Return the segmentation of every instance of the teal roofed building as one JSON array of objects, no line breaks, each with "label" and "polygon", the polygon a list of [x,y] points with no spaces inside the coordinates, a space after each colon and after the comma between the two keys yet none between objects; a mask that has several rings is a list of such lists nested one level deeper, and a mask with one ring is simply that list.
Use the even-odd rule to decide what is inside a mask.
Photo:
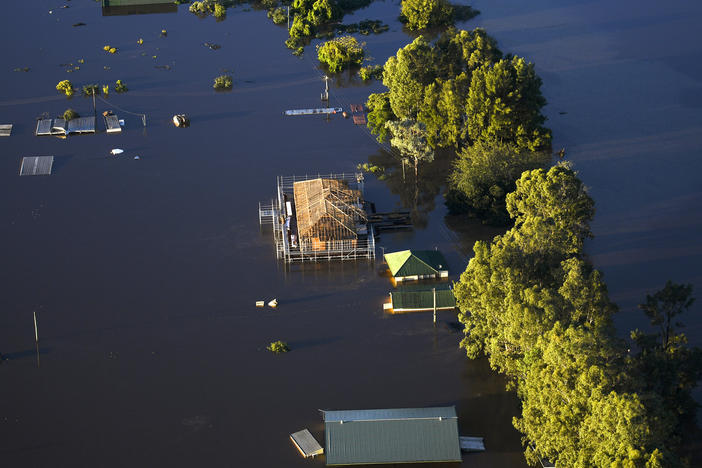
[{"label": "teal roofed building", "polygon": [[447,263],[442,253],[436,250],[406,250],[402,251],[389,253],[383,255],[396,282],[425,279],[444,278],[448,278],[448,268]]},{"label": "teal roofed building", "polygon": [[452,290],[448,284],[445,284],[429,289],[425,286],[403,286],[389,293],[390,299],[389,303],[384,304],[384,310],[390,314],[399,313],[430,311],[451,310],[455,309],[456,305],[455,297]]},{"label": "teal roofed building", "polygon": [[439,462],[461,462],[461,456],[455,407],[445,407],[393,409],[331,411],[324,411],[326,458],[327,465],[350,465]]}]

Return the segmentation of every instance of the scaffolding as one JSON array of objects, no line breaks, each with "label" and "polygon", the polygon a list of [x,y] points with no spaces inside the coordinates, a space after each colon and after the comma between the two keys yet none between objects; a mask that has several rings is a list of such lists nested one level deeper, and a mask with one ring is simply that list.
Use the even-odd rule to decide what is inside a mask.
[{"label": "scaffolding", "polygon": [[277,191],[277,199],[269,202],[259,203],[259,225],[272,225],[276,257],[286,263],[368,259],[375,259],[375,243],[373,227],[368,223],[363,196],[363,173],[342,173],[336,174],[293,176],[278,176],[276,181]]}]

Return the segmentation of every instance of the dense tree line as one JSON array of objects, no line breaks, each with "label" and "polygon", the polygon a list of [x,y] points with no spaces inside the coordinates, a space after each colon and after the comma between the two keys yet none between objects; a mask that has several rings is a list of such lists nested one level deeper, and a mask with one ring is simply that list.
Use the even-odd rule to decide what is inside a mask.
[{"label": "dense tree line", "polygon": [[702,374],[701,350],[688,348],[684,336],[676,331],[675,318],[691,305],[691,287],[671,284],[650,297],[642,307],[659,331],[647,335],[639,331],[632,332],[633,345],[616,338],[611,320],[617,306],[610,301],[601,273],[594,269],[583,252],[583,242],[592,236],[589,225],[594,213],[594,203],[573,170],[561,164],[548,170],[540,169],[524,172],[506,199],[506,206],[515,226],[489,243],[476,242],[474,256],[454,289],[466,335],[461,344],[471,358],[486,354],[492,367],[506,375],[522,401],[522,415],[514,421],[515,427],[523,433],[527,459],[533,464],[544,458],[564,467],[660,467],[685,466],[677,451],[686,429],[694,420],[695,403],[689,394]]}]

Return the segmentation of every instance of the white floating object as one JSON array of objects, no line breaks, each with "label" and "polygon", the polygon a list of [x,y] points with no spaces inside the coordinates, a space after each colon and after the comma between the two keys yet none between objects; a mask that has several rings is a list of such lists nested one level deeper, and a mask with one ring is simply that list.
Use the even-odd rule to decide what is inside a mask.
[{"label": "white floating object", "polygon": [[125,123],[124,119],[119,119],[118,122],[120,126],[124,126],[125,124]]},{"label": "white floating object", "polygon": [[265,305],[265,301],[256,301],[256,307],[264,307]]},{"label": "white floating object", "polygon": [[136,155],[138,156],[134,156],[134,160],[139,160],[140,158],[140,156]]},{"label": "white floating object", "polygon": [[113,155],[123,154],[124,150],[117,148],[110,150],[110,153]]},{"label": "white floating object", "polygon": [[278,303],[277,299],[278,298],[274,299],[269,302],[268,301],[268,306],[273,308],[277,307]]}]

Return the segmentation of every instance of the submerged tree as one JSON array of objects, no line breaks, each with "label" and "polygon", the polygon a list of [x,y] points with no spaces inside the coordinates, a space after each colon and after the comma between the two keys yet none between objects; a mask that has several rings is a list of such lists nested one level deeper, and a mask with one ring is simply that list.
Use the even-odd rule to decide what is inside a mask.
[{"label": "submerged tree", "polygon": [[392,135],[390,141],[391,145],[399,150],[402,155],[412,160],[413,162],[415,178],[418,178],[418,168],[419,162],[431,162],[434,158],[434,152],[428,144],[426,139],[424,127],[421,123],[407,119],[399,121],[390,121],[386,123],[386,127]]},{"label": "submerged tree", "polygon": [[402,0],[401,5],[401,19],[405,22],[408,29],[413,30],[421,30],[426,28],[446,25],[451,23],[453,10],[447,0]]},{"label": "submerged tree", "polygon": [[326,64],[332,73],[336,73],[341,71],[349,65],[358,65],[362,62],[364,55],[364,43],[360,43],[352,36],[345,36],[333,39],[317,46],[318,58],[320,62]]}]

